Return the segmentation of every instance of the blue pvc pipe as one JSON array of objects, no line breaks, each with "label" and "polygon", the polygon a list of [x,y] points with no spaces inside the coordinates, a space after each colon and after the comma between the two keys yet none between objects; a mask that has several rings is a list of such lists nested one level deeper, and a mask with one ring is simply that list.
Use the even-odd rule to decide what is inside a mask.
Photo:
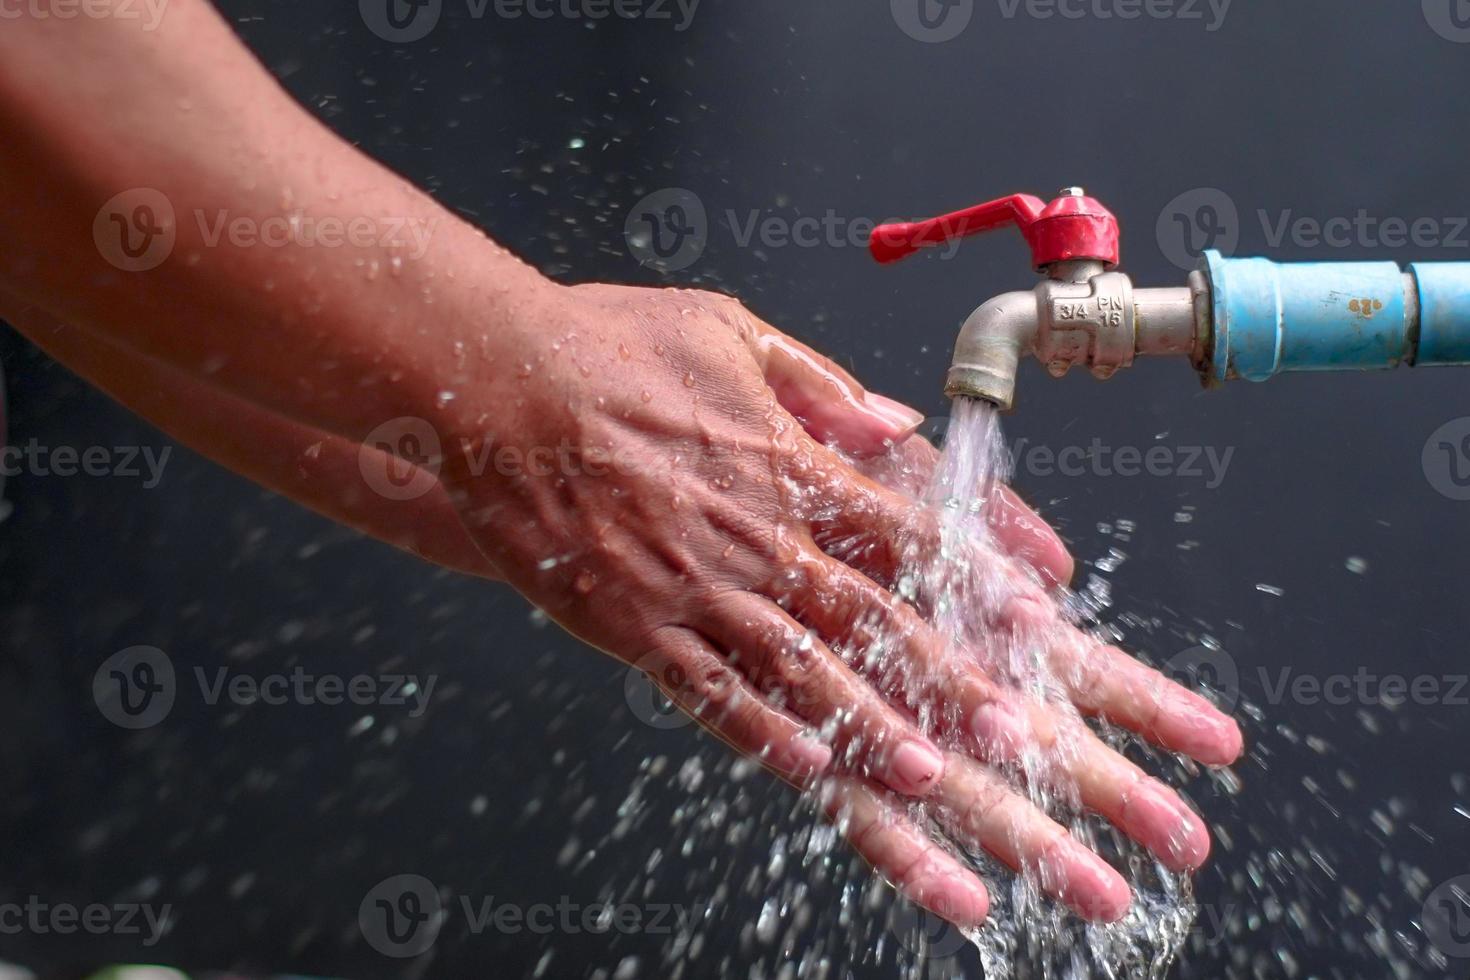
[{"label": "blue pvc pipe", "polygon": [[1276,263],[1262,258],[1233,259],[1212,250],[1204,254],[1203,267],[1210,281],[1212,305],[1211,377],[1221,381],[1236,378],[1260,381],[1284,371],[1381,369],[1401,364],[1470,363],[1470,263],[1420,263],[1410,266],[1411,281],[1395,262]]}]

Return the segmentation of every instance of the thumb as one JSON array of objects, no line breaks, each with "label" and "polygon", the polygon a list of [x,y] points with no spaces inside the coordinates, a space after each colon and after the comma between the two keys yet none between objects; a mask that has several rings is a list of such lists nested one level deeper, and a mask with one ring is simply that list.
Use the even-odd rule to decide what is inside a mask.
[{"label": "thumb", "polygon": [[830,359],[764,323],[753,338],[752,347],[765,378],[782,407],[798,419],[813,438],[859,456],[871,456],[885,452],[890,445],[904,440],[924,421],[923,413],[892,399],[866,390],[849,374]]}]

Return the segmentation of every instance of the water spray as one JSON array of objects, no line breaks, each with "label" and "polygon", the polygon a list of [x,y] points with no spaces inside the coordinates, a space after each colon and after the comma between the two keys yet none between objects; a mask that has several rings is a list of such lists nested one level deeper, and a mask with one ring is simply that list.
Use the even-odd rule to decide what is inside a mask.
[{"label": "water spray", "polygon": [[946,381],[945,394],[985,400],[1007,411],[1014,406],[1016,374],[1021,356],[1034,355],[1058,378],[1079,364],[1104,380],[1143,354],[1186,356],[1207,386],[1234,379],[1261,381],[1287,371],[1386,369],[1404,365],[1470,364],[1470,263],[1413,263],[1406,272],[1395,262],[1278,263],[1262,258],[1230,258],[1209,250],[1183,287],[1135,288],[1129,276],[1118,271],[1120,230],[1115,215],[1075,186],[1048,203],[1032,195],[1017,194],[932,219],[878,226],[870,236],[870,252],[879,263],[895,262],[926,247],[1009,226],[1018,227],[1031,249],[1034,268],[1045,277],[1033,290],[1001,294],[978,307],[961,328]]}]

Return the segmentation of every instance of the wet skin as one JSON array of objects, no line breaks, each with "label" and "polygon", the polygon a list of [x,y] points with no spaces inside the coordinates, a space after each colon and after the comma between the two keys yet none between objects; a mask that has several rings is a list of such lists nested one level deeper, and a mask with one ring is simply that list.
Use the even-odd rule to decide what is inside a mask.
[{"label": "wet skin", "polygon": [[[1175,868],[1197,867],[1209,853],[1205,826],[1176,795],[1102,743],[1074,714],[1018,698],[985,665],[984,647],[1007,634],[1043,638],[1072,705],[1209,765],[1229,764],[1242,750],[1238,728],[1205,701],[1066,625],[1046,583],[1068,580],[1072,562],[1055,533],[1007,491],[992,510],[996,541],[1014,585],[958,649],[892,591],[902,549],[935,547],[938,521],[913,495],[934,465],[933,449],[908,437],[918,414],[865,391],[826,359],[762,322],[732,299],[704,292],[553,284],[327,131],[289,101],[201,0],[175,0],[160,30],[143,36],[114,20],[17,21],[0,34],[0,110],[11,138],[0,150],[0,313],[65,363],[199,451],[336,519],[450,567],[507,582],[579,638],[648,674],[711,732],[797,786],[814,786],[822,807],[861,854],[916,901],[963,925],[981,921],[989,906],[983,884],[906,815],[907,799],[932,800],[948,826],[1017,867],[1035,869],[1047,890],[1091,918],[1117,919],[1130,898],[1123,879],[1014,789],[1003,773],[1028,748],[1055,763],[1042,777],[1077,786],[1077,796]],[[90,232],[99,206],[121,188],[162,187],[180,215],[221,208],[262,221],[299,206],[312,218],[387,215],[437,229],[430,252],[410,266],[380,244],[329,250],[208,245],[182,220],[175,259],[147,273],[120,273],[101,256]],[[425,468],[430,484],[420,497],[395,501],[363,491],[364,438],[382,423],[405,416],[423,420],[437,435],[443,455],[369,462]],[[877,634],[898,640],[882,665],[859,656]],[[550,467],[496,466],[495,459],[552,460]],[[831,541],[876,543],[835,557]],[[189,89],[189,116],[179,116],[180,86]]]}]

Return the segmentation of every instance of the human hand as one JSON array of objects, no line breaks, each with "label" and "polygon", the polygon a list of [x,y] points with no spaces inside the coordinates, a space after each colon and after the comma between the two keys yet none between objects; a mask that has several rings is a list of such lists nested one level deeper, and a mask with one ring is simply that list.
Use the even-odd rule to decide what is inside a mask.
[{"label": "human hand", "polygon": [[[821,799],[857,850],[916,901],[966,926],[982,920],[989,904],[982,883],[903,813],[903,799],[931,797],[954,827],[1017,867],[1038,868],[1048,890],[1092,918],[1116,918],[1127,908],[1128,888],[1117,874],[972,755],[998,759],[1021,727],[1021,707],[977,658],[962,657],[887,587],[898,551],[880,544],[842,562],[822,550],[819,540],[938,541],[934,515],[920,503],[861,474],[845,457],[878,455],[918,424],[917,415],[863,390],[821,357],[754,318],[734,300],[708,293],[595,286],[564,288],[524,311],[512,336],[496,336],[493,362],[472,369],[435,416],[452,431],[443,479],[468,529],[504,578],[574,634],[651,675],[677,703],[723,740],[798,786],[824,776]],[[1192,866],[1205,855],[1192,830],[1175,847],[1188,808],[1098,741],[1095,746],[1042,710],[1021,737],[1071,739],[1097,769],[1087,800],[1174,865]],[[1188,711],[1214,711],[1165,690],[1136,663],[1129,682],[1090,693],[1089,709],[1172,744]],[[1054,534],[1033,516],[1003,521],[996,538],[1056,581],[1070,577],[1070,559]],[[505,472],[484,462],[506,449],[519,459],[552,449],[561,463],[551,473]],[[867,663],[864,656],[878,634],[900,638],[897,662]],[[1198,753],[1204,762],[1230,761],[1216,731]],[[926,734],[914,713],[934,704],[935,730]]]}]

